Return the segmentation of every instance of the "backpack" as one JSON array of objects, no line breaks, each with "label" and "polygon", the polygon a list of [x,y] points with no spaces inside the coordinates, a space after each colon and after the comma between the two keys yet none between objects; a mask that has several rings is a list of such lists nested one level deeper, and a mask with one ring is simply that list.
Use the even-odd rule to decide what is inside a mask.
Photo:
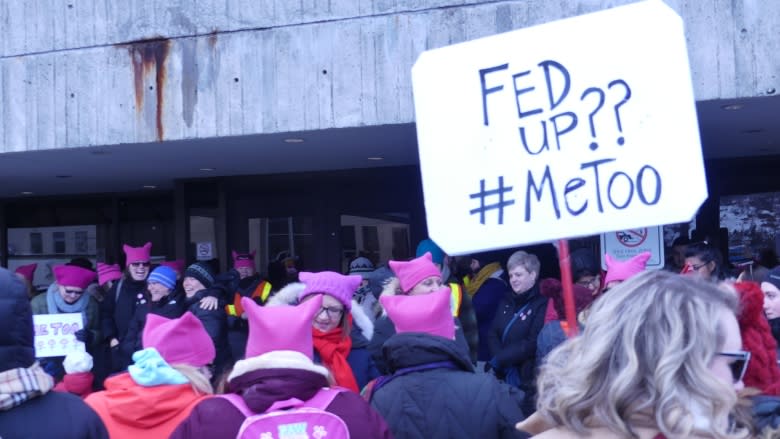
[{"label": "backpack", "polygon": [[229,401],[246,416],[238,432],[237,439],[334,439],[350,439],[349,429],[343,420],[337,416],[324,410],[339,393],[347,390],[338,388],[330,389],[323,388],[313,397],[305,402],[295,398],[275,402],[265,412],[256,414],[249,409],[241,396],[236,394],[226,394],[218,396]]}]

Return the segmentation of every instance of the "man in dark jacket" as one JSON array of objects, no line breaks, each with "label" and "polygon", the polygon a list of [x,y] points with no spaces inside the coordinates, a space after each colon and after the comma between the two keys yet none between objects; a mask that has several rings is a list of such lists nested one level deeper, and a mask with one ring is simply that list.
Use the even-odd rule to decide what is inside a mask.
[{"label": "man in dark jacket", "polygon": [[0,395],[0,438],[31,438],[96,439],[108,438],[108,434],[99,416],[77,396],[69,393],[52,392],[53,380],[35,361],[34,338],[31,308],[24,284],[12,272],[0,267],[0,383],[4,384]]},{"label": "man in dark jacket", "polygon": [[515,429],[515,424],[524,418],[519,406],[522,396],[518,390],[497,381],[492,375],[475,373],[467,351],[454,341],[455,330],[450,311],[450,290],[445,287],[438,291],[424,296],[384,296],[380,299],[398,332],[384,344],[384,353],[392,375],[381,377],[376,381],[370,393],[371,403],[385,418],[395,438],[523,438],[529,436]]}]

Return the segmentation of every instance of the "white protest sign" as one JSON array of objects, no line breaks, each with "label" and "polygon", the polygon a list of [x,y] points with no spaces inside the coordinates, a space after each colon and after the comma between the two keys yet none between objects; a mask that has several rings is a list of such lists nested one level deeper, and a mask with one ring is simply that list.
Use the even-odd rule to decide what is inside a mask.
[{"label": "white protest sign", "polygon": [[660,0],[651,0],[423,52],[412,69],[421,171],[428,227],[432,239],[451,255],[648,226],[689,221],[707,196],[707,190],[682,19]]},{"label": "white protest sign", "polygon": [[64,314],[49,314],[33,315],[34,331],[35,336],[34,339],[36,354],[36,358],[64,356],[73,351],[84,351],[85,347],[83,343],[76,340],[74,333],[83,327],[82,313],[66,313]]},{"label": "white protest sign", "polygon": [[607,270],[604,254],[610,254],[611,257],[618,260],[626,260],[644,252],[650,252],[651,256],[647,263],[646,269],[663,269],[665,262],[665,251],[662,226],[640,228],[610,232],[602,234],[600,239],[601,245],[601,263],[602,269]]}]

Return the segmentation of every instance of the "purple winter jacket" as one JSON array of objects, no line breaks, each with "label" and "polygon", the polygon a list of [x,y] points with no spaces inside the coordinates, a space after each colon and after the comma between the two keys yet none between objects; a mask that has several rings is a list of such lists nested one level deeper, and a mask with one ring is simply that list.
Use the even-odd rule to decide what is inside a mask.
[{"label": "purple winter jacket", "polygon": [[[298,369],[280,369],[258,369],[237,377],[230,381],[229,385],[231,392],[242,395],[248,407],[257,413],[263,412],[276,401],[294,398],[307,401],[320,389],[329,385],[324,376],[314,372]],[[225,398],[211,397],[199,403],[171,435],[172,439],[224,437],[229,438],[236,437],[245,416]],[[325,410],[341,418],[346,424],[352,438],[393,438],[383,418],[357,394],[348,391],[339,394]]]}]

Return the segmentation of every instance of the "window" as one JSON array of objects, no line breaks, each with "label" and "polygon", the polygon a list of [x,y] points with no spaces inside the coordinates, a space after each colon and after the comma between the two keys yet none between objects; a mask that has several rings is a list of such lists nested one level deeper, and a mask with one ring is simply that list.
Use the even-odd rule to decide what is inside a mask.
[{"label": "window", "polygon": [[66,249],[65,232],[53,232],[52,236],[53,238],[54,249],[54,253],[58,254],[62,254],[66,253]]},{"label": "window", "polygon": [[31,232],[29,236],[30,238],[30,254],[43,254],[43,249],[42,234],[39,232]]},{"label": "window", "polygon": [[88,254],[88,235],[86,231],[75,231],[75,254]]}]

